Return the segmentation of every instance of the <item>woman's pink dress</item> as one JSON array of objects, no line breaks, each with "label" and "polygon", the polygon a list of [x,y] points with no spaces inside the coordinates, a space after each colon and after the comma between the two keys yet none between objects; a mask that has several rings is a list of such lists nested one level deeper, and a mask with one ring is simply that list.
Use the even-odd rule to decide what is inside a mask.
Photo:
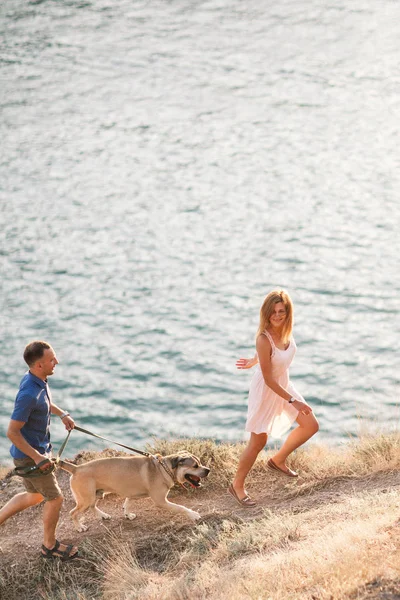
[{"label": "woman's pink dress", "polygon": [[[288,431],[298,416],[298,411],[290,404],[265,384],[262,372],[258,363],[250,385],[248,404],[248,412],[245,430],[256,434],[265,433],[274,437],[279,438]],[[272,349],[271,360],[273,378],[295,398],[304,402],[304,398],[299,394],[289,379],[289,367],[294,357],[296,350],[295,340],[291,338],[287,350],[282,350],[276,347],[270,334],[266,330],[264,333],[268,338],[271,344]]]}]

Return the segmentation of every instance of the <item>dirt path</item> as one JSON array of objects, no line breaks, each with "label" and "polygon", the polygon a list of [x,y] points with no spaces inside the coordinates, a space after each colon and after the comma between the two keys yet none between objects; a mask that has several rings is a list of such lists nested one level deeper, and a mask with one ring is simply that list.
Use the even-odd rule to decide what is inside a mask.
[{"label": "dirt path", "polygon": [[[224,518],[242,521],[259,518],[265,509],[270,509],[275,512],[291,509],[297,512],[305,512],[325,503],[336,503],[342,500],[344,496],[360,494],[370,490],[383,491],[400,487],[400,471],[374,473],[370,476],[330,478],[314,482],[310,485],[301,486],[301,480],[292,482],[278,476],[271,482],[265,481],[251,486],[251,494],[259,502],[256,509],[244,509],[237,505],[224,488],[219,491],[207,490],[207,483],[202,490],[187,491],[180,488],[172,490],[169,497],[171,501],[182,504],[199,512],[205,521]],[[151,499],[138,499],[135,510],[137,517],[134,521],[124,520],[122,508],[123,501],[115,495],[109,495],[99,502],[100,508],[112,516],[112,520],[98,521],[90,515],[87,517],[88,531],[79,533],[74,530],[68,513],[75,504],[69,488],[69,474],[60,470],[57,475],[64,497],[61,517],[57,533],[57,537],[64,542],[80,544],[89,538],[93,543],[105,544],[108,534],[114,533],[126,539],[134,539],[140,546],[146,543],[146,539],[161,535],[173,525],[174,530],[191,529],[194,527],[186,518],[169,514],[153,506]],[[42,536],[42,506],[37,506],[29,509],[15,516],[0,528],[0,557],[2,563],[17,565],[39,553]],[[0,493],[0,504],[2,505],[17,492],[24,489],[20,479],[13,478],[10,484]]]}]

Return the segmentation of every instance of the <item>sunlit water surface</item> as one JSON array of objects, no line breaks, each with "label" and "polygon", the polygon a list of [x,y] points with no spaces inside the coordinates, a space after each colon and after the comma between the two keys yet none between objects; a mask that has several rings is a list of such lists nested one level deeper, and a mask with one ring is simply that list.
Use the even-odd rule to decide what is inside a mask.
[{"label": "sunlit water surface", "polygon": [[[236,371],[235,359],[253,354],[259,308],[266,293],[274,286],[286,286],[295,302],[295,336],[299,349],[291,373],[297,387],[313,407],[322,427],[317,441],[336,445],[368,426],[387,431],[399,425],[399,127],[400,105],[398,2],[287,0],[278,3],[255,0],[47,1],[6,0],[0,6],[0,161],[2,324],[0,355],[0,460],[9,461],[6,430],[24,365],[21,352],[28,341],[40,338],[51,341],[61,362],[51,380],[54,402],[71,413],[79,425],[140,449],[154,437],[202,436],[222,441],[243,440],[250,371]],[[85,448],[102,448],[107,444],[74,432],[66,454]],[[52,427],[55,450],[65,436],[58,418]]]}]

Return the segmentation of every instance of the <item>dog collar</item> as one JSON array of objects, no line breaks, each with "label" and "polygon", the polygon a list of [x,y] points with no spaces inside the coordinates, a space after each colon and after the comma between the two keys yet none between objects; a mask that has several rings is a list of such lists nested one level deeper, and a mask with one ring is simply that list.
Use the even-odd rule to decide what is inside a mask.
[{"label": "dog collar", "polygon": [[165,463],[162,456],[161,455],[157,455],[154,457],[163,468],[169,476],[170,476],[174,483],[178,483],[173,473]]}]

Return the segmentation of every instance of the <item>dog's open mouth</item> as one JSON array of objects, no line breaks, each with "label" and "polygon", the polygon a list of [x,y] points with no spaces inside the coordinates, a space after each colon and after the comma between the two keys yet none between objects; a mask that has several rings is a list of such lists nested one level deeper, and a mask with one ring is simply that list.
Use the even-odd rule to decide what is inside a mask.
[{"label": "dog's open mouth", "polygon": [[194,487],[200,487],[201,485],[200,478],[194,475],[190,474],[185,474],[185,479]]}]

